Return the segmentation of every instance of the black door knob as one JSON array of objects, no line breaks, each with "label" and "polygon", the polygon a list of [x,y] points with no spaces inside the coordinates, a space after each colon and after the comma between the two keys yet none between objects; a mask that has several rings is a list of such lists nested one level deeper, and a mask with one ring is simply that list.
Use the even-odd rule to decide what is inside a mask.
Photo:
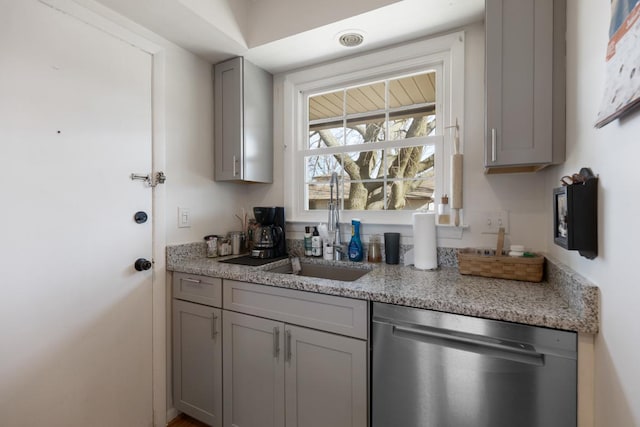
[{"label": "black door knob", "polygon": [[138,258],[135,262],[134,266],[137,271],[144,271],[149,270],[152,266],[152,262],[148,260],[143,258]]},{"label": "black door knob", "polygon": [[143,211],[139,211],[134,214],[134,221],[138,224],[142,224],[146,222],[148,218],[148,215]]}]

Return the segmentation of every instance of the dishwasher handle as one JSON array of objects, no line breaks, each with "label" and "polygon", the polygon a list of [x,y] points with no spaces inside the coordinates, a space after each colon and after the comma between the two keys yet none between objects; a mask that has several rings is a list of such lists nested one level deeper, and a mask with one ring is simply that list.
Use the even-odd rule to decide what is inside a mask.
[{"label": "dishwasher handle", "polygon": [[491,342],[479,336],[476,337],[459,335],[447,330],[428,330],[418,329],[396,325],[391,325],[393,335],[406,339],[416,340],[431,344],[436,344],[447,347],[488,356],[511,360],[517,362],[538,366],[545,366],[544,354],[539,353],[534,350],[518,347],[523,345],[511,343],[508,344],[503,341],[497,340]]}]

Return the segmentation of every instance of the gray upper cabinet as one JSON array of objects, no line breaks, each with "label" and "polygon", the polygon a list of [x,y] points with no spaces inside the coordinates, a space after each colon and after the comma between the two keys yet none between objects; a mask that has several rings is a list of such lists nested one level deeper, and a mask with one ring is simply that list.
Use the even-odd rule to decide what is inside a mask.
[{"label": "gray upper cabinet", "polygon": [[565,48],[566,0],[486,0],[486,119],[485,142],[485,172],[492,173],[530,172],[541,170],[546,166],[563,162],[565,157]]},{"label": "gray upper cabinet", "polygon": [[240,57],[229,60],[215,65],[213,70],[214,78],[214,91],[215,181],[240,181],[266,183],[271,183],[273,179],[273,80],[272,75]]}]

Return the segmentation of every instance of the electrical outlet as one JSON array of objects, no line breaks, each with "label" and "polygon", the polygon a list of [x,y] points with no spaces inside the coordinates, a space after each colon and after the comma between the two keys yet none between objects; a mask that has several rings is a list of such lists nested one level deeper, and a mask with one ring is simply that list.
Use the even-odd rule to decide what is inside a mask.
[{"label": "electrical outlet", "polygon": [[189,208],[184,208],[178,207],[178,228],[187,228],[191,227],[191,223],[190,210]]},{"label": "electrical outlet", "polygon": [[486,212],[482,214],[481,219],[481,232],[484,234],[498,234],[499,228],[504,228],[507,235],[509,231],[509,220],[507,211],[496,211],[494,212]]}]

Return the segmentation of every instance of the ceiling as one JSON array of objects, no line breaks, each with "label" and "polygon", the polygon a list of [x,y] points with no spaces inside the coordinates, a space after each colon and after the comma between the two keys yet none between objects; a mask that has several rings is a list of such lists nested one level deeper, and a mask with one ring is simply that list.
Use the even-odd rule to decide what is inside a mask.
[{"label": "ceiling", "polygon": [[[286,71],[450,30],[483,19],[484,0],[246,0],[97,0],[103,5],[211,62],[216,63],[235,56],[243,56],[257,65],[273,73]],[[349,48],[341,47],[337,41],[339,34],[347,30],[358,30],[364,34],[365,40],[361,46]]]}]

